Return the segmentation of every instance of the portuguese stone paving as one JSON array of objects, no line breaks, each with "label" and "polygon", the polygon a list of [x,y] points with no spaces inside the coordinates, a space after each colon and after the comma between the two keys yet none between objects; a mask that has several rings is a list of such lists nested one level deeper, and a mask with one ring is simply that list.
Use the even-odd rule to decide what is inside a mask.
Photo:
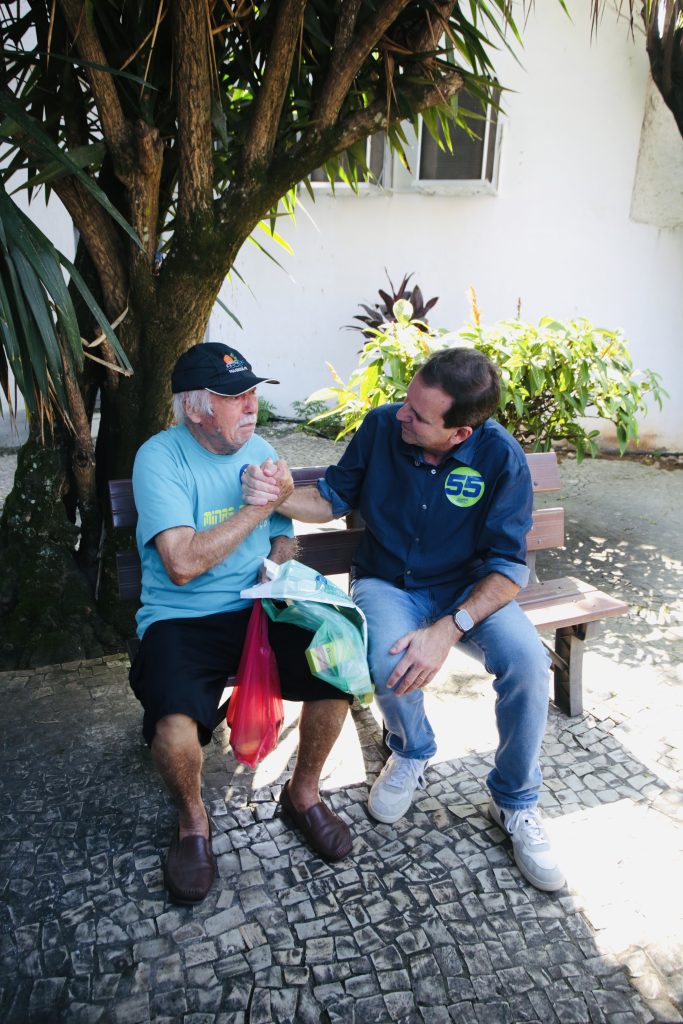
[{"label": "portuguese stone paving", "polygon": [[[608,624],[591,644],[586,666],[586,714],[571,720],[552,708],[543,754],[545,815],[567,872],[568,886],[557,894],[541,894],[522,881],[504,836],[486,817],[485,781],[495,745],[492,693],[487,675],[455,653],[428,698],[440,749],[410,813],[394,826],[374,824],[366,813],[367,792],[385,757],[374,709],[354,710],[331,757],[324,785],[327,798],[354,830],[354,852],[338,866],[325,865],[277,814],[277,796],[291,770],[296,739],[295,709],[289,709],[279,748],[254,772],[235,764],[223,725],[206,753],[204,793],[212,818],[219,879],[205,902],[193,909],[173,906],[163,889],[162,864],[175,816],[140,737],[138,705],[127,687],[127,661],[122,656],[0,675],[3,719],[0,785],[0,1020],[5,1024],[76,1022],[220,1024],[316,1024],[582,1022],[680,1021],[683,1017],[683,712],[680,605],[675,589],[681,554],[674,524],[636,493],[666,486],[671,512],[680,507],[683,474],[604,462],[598,475],[567,462],[563,467],[569,516],[568,547],[551,568],[592,578],[631,601],[631,615]],[[626,473],[631,501],[619,500],[617,476]]]}]

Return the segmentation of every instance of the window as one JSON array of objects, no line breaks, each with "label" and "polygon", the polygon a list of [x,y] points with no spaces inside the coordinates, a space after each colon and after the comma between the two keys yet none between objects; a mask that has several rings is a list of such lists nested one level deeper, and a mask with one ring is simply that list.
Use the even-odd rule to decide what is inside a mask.
[{"label": "window", "polygon": [[[460,183],[474,185],[469,191],[494,191],[497,180],[498,111],[490,104],[486,112],[486,118],[482,120],[482,108],[479,100],[462,90],[459,95],[460,108],[476,116],[468,120],[474,135],[470,136],[464,128],[455,125],[451,130],[452,152],[440,149],[437,143],[422,121],[420,125],[419,146],[419,163],[415,184],[431,182],[445,184]],[[497,103],[499,94],[494,97]]]},{"label": "window", "polygon": [[[378,132],[366,139],[365,158],[369,169],[372,173],[373,179],[366,181],[362,180],[359,173],[359,188],[382,185],[384,172],[386,142],[384,132]],[[311,182],[317,186],[325,185],[330,187],[330,182],[324,169],[319,168],[311,173]],[[347,173],[349,166],[347,154],[343,153],[340,158],[340,163]],[[340,184],[345,188],[349,187],[339,173],[334,182]]]}]

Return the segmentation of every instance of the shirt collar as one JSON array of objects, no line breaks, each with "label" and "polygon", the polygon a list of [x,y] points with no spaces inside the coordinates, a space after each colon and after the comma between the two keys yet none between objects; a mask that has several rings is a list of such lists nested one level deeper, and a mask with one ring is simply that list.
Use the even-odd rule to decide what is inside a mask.
[{"label": "shirt collar", "polygon": [[476,454],[482,434],[483,423],[475,428],[469,438],[450,452],[448,457],[467,465],[472,465],[476,458]]}]

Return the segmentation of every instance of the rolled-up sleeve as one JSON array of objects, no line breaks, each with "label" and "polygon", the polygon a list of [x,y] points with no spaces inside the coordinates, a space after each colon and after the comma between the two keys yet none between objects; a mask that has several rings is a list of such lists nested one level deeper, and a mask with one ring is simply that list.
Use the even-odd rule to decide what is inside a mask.
[{"label": "rolled-up sleeve", "polygon": [[319,492],[324,499],[329,502],[332,508],[333,518],[338,519],[344,516],[352,510],[353,506],[349,505],[327,482],[326,478],[322,478],[317,481],[317,487]]}]

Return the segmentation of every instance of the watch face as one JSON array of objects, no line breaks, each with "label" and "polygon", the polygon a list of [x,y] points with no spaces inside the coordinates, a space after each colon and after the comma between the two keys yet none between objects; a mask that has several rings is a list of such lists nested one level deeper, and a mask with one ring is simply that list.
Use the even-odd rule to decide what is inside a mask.
[{"label": "watch face", "polygon": [[456,610],[453,617],[456,625],[462,632],[467,632],[474,627],[474,622],[471,616],[464,608],[461,608]]}]

